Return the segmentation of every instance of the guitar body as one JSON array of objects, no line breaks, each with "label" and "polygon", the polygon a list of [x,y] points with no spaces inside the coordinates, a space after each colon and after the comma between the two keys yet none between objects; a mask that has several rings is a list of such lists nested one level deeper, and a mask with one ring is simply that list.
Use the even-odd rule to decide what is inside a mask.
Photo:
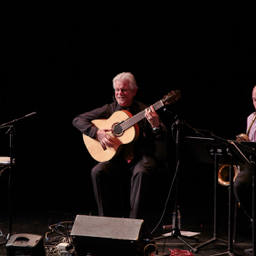
[{"label": "guitar body", "polygon": [[[96,161],[101,162],[107,161],[118,155],[121,150],[123,144],[127,144],[133,141],[138,137],[139,133],[139,129],[137,123],[123,132],[122,134],[116,135],[111,131],[107,132],[114,140],[114,147],[108,147],[104,150],[99,141],[88,136],[83,134],[83,139],[88,151],[91,155]],[[128,118],[133,117],[131,113],[127,111],[118,111],[113,113],[109,119],[103,119],[93,120],[92,122],[97,128],[102,129],[110,129],[121,122],[128,119]]]}]

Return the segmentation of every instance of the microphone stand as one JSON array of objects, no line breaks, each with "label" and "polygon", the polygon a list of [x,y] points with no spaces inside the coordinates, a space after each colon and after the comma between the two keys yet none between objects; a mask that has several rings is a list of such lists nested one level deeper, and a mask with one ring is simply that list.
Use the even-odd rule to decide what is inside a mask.
[{"label": "microphone stand", "polygon": [[[178,216],[178,197],[179,191],[178,193],[179,184],[179,180],[180,160],[180,148],[181,150],[180,143],[181,145],[180,140],[181,125],[185,123],[186,125],[185,121],[178,119],[180,118],[176,115],[175,117],[176,121],[174,124],[176,124],[176,174],[176,184],[175,203],[175,212],[176,210],[175,219],[175,226],[171,228],[173,228],[172,233],[172,237],[177,238],[189,247],[191,251],[196,252],[197,252],[197,249],[192,247],[189,243],[185,241],[182,237],[186,237],[186,236],[181,235],[181,233],[179,227],[177,226]],[[198,240],[197,238],[191,237],[187,237],[193,239]]]},{"label": "microphone stand", "polygon": [[12,233],[12,217],[11,192],[11,178],[13,170],[13,165],[15,161],[14,154],[14,137],[15,129],[13,124],[16,122],[35,114],[37,113],[35,112],[33,112],[17,119],[15,119],[9,122],[0,125],[0,129],[7,128],[9,128],[6,133],[7,134],[9,134],[9,143],[10,163],[9,169],[8,186],[8,192],[9,190],[8,197],[8,225],[9,229],[8,233],[6,237],[6,241],[8,241],[9,240]]},{"label": "microphone stand", "polygon": [[7,128],[9,128],[6,133],[7,134],[9,134],[9,146],[10,162],[9,167],[8,186],[8,226],[9,230],[7,235],[6,237],[6,241],[8,241],[11,235],[12,231],[12,220],[11,197],[11,177],[13,169],[14,157],[14,136],[15,130],[13,125],[2,125],[1,124],[0,129]]}]

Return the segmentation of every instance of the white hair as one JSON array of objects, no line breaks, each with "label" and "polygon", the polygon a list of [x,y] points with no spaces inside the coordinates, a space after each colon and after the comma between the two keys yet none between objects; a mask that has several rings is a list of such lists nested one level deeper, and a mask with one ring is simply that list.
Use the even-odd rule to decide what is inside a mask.
[{"label": "white hair", "polygon": [[135,89],[135,88],[139,89],[138,88],[135,78],[133,74],[129,72],[123,72],[119,74],[114,77],[112,83],[113,81],[113,87],[115,90],[115,83],[118,81],[127,81],[129,82],[129,86],[131,90]]}]

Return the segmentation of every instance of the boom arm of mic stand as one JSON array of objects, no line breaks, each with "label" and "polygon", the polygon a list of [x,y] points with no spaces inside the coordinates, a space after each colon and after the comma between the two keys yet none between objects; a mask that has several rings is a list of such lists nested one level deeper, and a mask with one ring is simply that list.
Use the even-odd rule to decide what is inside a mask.
[{"label": "boom arm of mic stand", "polygon": [[37,113],[35,112],[31,112],[33,113],[30,113],[26,115],[19,118],[13,120],[6,123],[3,123],[1,126],[0,124],[0,128],[3,128],[16,122],[23,119],[33,115]]}]

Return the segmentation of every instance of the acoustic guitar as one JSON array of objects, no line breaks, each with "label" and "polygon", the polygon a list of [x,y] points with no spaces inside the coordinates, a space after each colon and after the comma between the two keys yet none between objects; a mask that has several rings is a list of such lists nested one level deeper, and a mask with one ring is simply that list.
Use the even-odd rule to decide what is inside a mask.
[{"label": "acoustic guitar", "polygon": [[[98,119],[92,121],[93,125],[100,129],[111,129],[111,131],[107,132],[114,140],[114,146],[112,147],[103,148],[99,141],[95,139],[83,134],[83,140],[87,149],[90,154],[96,161],[101,162],[107,161],[113,158],[118,155],[123,145],[128,144],[134,141],[138,138],[139,134],[139,128],[137,123],[141,120],[145,118],[145,110],[142,111],[133,116],[129,111],[124,110],[120,110],[113,113],[109,119]],[[180,99],[181,95],[180,91],[174,90],[163,98],[163,99],[153,104],[154,109],[157,110],[166,105],[169,105]]]}]

